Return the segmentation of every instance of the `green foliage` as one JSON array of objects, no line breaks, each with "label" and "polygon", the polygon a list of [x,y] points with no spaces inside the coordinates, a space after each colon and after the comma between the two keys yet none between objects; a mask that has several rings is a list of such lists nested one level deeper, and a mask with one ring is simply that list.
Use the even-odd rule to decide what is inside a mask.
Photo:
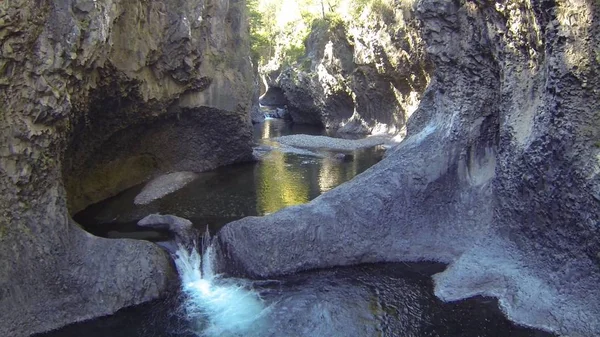
[{"label": "green foliage", "polygon": [[392,0],[247,0],[251,38],[252,59],[261,67],[273,61],[278,64],[286,64],[291,65],[296,63],[303,68],[308,64],[304,59],[305,51],[305,42],[310,32],[319,29],[328,29],[336,27],[347,27],[352,23],[365,19],[369,20],[375,18],[389,22],[393,20],[395,16]]},{"label": "green foliage", "polygon": [[268,60],[272,55],[274,46],[273,18],[274,12],[261,9],[261,0],[248,0],[247,3],[250,31],[250,43],[253,60],[258,63],[264,62],[264,60]]},{"label": "green foliage", "polygon": [[386,22],[391,22],[394,20],[395,16],[394,10],[390,3],[384,0],[372,0],[370,6],[371,11],[374,15],[378,16]]}]

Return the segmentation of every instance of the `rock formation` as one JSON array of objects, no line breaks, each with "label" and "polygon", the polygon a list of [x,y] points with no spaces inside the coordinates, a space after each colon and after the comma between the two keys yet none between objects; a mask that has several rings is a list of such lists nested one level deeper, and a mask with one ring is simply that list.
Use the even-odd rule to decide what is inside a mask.
[{"label": "rock formation", "polygon": [[134,205],[146,205],[180,189],[198,178],[198,174],[191,172],[187,172],[175,172],[160,176],[148,182],[141,191],[134,199]]},{"label": "rock formation", "polygon": [[200,236],[198,230],[194,228],[192,222],[184,218],[171,215],[150,214],[142,219],[137,224],[138,226],[169,231],[174,234],[173,242],[166,243],[164,246],[172,255],[175,255],[178,248],[182,246],[186,248],[189,251],[196,249]]},{"label": "rock formation", "polygon": [[389,8],[355,22],[322,22],[314,25],[306,43],[306,55],[296,66],[281,66],[267,75],[269,87],[262,100],[272,102],[284,102],[288,107],[292,120],[297,123],[321,125],[349,133],[386,133],[395,134],[401,132],[410,114],[416,109],[422,93],[430,79],[431,66],[424,49],[424,43],[417,32],[416,21],[412,19],[414,13],[408,2],[399,6],[395,13]]},{"label": "rock formation", "polygon": [[[600,336],[600,162],[600,99],[600,3],[590,0],[543,0],[494,2],[478,1],[423,0],[413,3],[417,22],[408,24],[422,38],[434,66],[430,82],[407,126],[408,137],[381,162],[353,180],[304,205],[289,208],[268,216],[246,218],[226,225],[218,235],[221,269],[239,275],[266,277],[309,269],[369,262],[434,260],[451,264],[446,271],[435,276],[436,294],[444,300],[455,300],[480,294],[498,297],[505,313],[514,321],[571,336]],[[294,96],[286,96],[293,107]]]},{"label": "rock formation", "polygon": [[171,1],[48,0],[34,1],[16,0],[0,2],[0,101],[2,105],[0,117],[0,255],[0,336],[22,336],[58,327],[67,323],[112,313],[119,309],[158,297],[165,291],[174,274],[166,253],[152,243],[130,240],[109,240],[90,236],[70,220],[68,209],[75,211],[161,173],[180,170],[197,171],[252,158],[249,110],[254,82],[249,58],[248,35],[244,2],[235,0]]}]

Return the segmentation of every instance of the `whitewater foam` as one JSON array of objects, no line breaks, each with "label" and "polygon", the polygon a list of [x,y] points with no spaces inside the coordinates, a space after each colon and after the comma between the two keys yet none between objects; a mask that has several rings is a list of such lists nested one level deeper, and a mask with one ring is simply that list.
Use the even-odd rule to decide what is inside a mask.
[{"label": "whitewater foam", "polygon": [[199,253],[197,249],[190,251],[180,246],[176,254],[175,262],[182,282],[182,290],[185,296],[184,303],[184,310],[187,318],[191,324],[194,331],[198,336],[208,337],[219,336],[227,337],[240,336],[260,336],[262,331],[266,328],[266,314],[269,309],[256,291],[252,290],[249,282],[244,280],[223,278],[214,273],[213,262],[214,250],[209,244],[210,239],[205,239],[203,243],[203,254]]}]

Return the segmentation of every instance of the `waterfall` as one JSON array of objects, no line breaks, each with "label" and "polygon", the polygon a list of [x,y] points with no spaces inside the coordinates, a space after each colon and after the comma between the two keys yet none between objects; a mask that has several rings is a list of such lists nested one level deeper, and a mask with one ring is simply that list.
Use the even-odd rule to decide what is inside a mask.
[{"label": "waterfall", "polygon": [[184,297],[184,308],[187,318],[191,323],[196,334],[203,337],[224,336],[261,336],[261,332],[265,328],[266,314],[268,309],[256,291],[251,290],[249,281],[222,278],[214,273],[214,248],[210,246],[210,236],[206,232],[202,245],[202,255],[195,249],[190,251],[181,245],[177,251],[175,261],[181,280]]}]

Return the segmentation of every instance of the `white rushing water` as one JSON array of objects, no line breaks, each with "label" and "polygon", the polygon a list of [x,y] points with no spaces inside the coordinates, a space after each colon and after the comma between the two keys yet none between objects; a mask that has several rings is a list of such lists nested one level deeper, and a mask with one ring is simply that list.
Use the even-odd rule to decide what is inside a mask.
[{"label": "white rushing water", "polygon": [[206,239],[203,243],[203,255],[195,249],[190,252],[185,248],[180,246],[177,252],[175,261],[182,283],[182,289],[185,296],[184,302],[187,318],[191,323],[196,334],[205,337],[221,336],[225,337],[242,336],[261,336],[261,332],[265,327],[266,314],[268,309],[257,292],[250,289],[248,283],[242,280],[226,279],[214,274],[213,267],[213,250]]}]

